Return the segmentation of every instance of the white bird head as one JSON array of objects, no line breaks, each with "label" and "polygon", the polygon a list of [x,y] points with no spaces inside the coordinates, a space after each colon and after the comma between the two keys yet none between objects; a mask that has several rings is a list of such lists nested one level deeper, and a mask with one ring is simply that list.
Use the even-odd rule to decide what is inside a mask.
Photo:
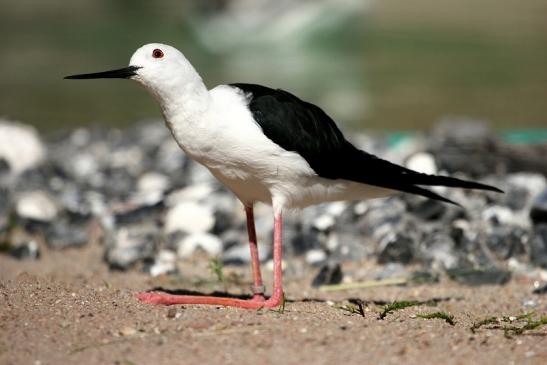
[{"label": "white bird head", "polygon": [[129,66],[124,68],[94,73],[73,75],[65,77],[65,79],[84,79],[117,78],[131,79],[136,81],[145,86],[154,95],[161,99],[171,92],[183,88],[192,88],[198,85],[203,85],[202,81],[198,74],[186,58],[180,51],[173,47],[168,45],[157,43],[151,43],[143,46],[136,50],[130,59]]}]

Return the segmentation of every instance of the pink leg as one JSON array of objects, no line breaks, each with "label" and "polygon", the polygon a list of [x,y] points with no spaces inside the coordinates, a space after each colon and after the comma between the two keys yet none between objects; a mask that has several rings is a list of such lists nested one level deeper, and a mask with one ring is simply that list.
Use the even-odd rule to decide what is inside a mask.
[{"label": "pink leg", "polygon": [[[272,296],[266,300],[260,297],[253,297],[253,299],[247,300],[229,298],[205,296],[193,296],[175,295],[163,293],[144,292],[136,294],[137,298],[143,302],[147,303],[168,305],[183,304],[205,304],[226,306],[230,306],[248,309],[256,309],[264,307],[269,308],[273,308],[279,306],[283,300],[282,279],[282,213],[275,213],[274,220],[274,283]],[[256,274],[255,276],[255,284],[256,282]]]},{"label": "pink leg", "polygon": [[247,228],[249,240],[250,252],[252,269],[254,281],[253,290],[253,299],[260,300],[265,300],[264,296],[265,288],[262,279],[260,267],[260,263],[258,250],[256,233],[254,221],[253,205],[245,207],[247,222]]}]

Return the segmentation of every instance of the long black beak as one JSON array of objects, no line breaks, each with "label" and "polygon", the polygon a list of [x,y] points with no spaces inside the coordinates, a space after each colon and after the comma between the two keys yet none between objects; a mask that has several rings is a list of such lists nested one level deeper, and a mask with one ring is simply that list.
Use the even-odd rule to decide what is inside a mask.
[{"label": "long black beak", "polygon": [[123,68],[114,70],[95,73],[81,74],[77,75],[73,75],[64,77],[64,79],[88,79],[111,78],[129,78],[138,74],[135,72],[142,67],[135,66],[130,66]]}]

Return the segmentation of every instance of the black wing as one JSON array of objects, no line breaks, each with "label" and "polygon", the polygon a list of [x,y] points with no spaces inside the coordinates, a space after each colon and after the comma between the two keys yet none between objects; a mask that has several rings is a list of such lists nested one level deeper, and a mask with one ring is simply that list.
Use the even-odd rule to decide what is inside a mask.
[{"label": "black wing", "polygon": [[332,119],[321,109],[315,105],[304,101],[288,92],[253,84],[230,84],[242,90],[249,97],[249,107],[255,120],[260,126],[267,137],[286,150],[295,152],[301,155],[319,176],[331,179],[344,179],[405,192],[412,193],[455,204],[449,200],[417,185],[458,187],[502,192],[491,186],[444,176],[429,175],[416,172],[394,164],[358,149],[347,141]]}]

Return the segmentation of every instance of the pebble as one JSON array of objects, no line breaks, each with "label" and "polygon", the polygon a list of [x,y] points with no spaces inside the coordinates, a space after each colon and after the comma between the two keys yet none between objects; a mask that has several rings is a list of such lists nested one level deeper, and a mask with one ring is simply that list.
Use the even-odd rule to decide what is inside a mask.
[{"label": "pebble", "polygon": [[530,212],[530,217],[534,223],[534,224],[547,223],[547,189],[546,189],[536,197],[532,205]]},{"label": "pebble", "polygon": [[176,261],[176,255],[174,252],[167,250],[160,250],[156,256],[154,264],[149,268],[149,272],[152,277],[155,277],[160,275],[176,273],[177,272]]},{"label": "pebble", "polygon": [[398,262],[407,264],[414,261],[416,249],[415,248],[416,242],[411,235],[401,232],[393,232],[385,236],[379,243],[378,263],[383,264],[391,262]]},{"label": "pebble", "polygon": [[155,241],[153,235],[149,232],[141,232],[125,227],[115,232],[114,237],[111,237],[106,250],[105,259],[111,269],[121,270],[125,270],[141,260],[151,258],[154,256],[155,246]]},{"label": "pebble", "polygon": [[137,190],[144,192],[160,192],[162,193],[169,189],[170,183],[169,178],[162,174],[154,172],[149,172],[144,174],[138,179],[137,184]]},{"label": "pebble", "polygon": [[334,217],[330,215],[325,214],[316,218],[313,223],[313,227],[319,231],[326,231],[330,229],[334,226],[335,222],[335,221]]},{"label": "pebble", "polygon": [[530,240],[530,261],[534,264],[542,268],[547,269],[547,224],[541,224],[535,227],[533,235]]},{"label": "pebble", "polygon": [[9,252],[10,256],[11,256],[20,260],[29,259],[38,259],[40,256],[40,251],[38,245],[35,240],[31,240],[26,242],[19,244],[11,248]]},{"label": "pebble", "polygon": [[[224,264],[240,265],[250,263],[251,259],[250,253],[249,244],[237,244],[225,250],[222,255],[222,260]],[[270,255],[270,249],[269,245],[258,243],[259,261],[264,262],[269,259]]]},{"label": "pebble", "polygon": [[177,256],[180,258],[186,258],[192,255],[198,248],[201,249],[211,256],[213,257],[218,256],[222,253],[223,244],[220,238],[212,234],[206,233],[193,233],[186,236],[178,243],[177,252]]},{"label": "pebble", "polygon": [[37,132],[33,127],[17,122],[11,121],[4,119],[0,119],[0,159],[6,161],[9,166],[10,170],[13,174],[18,175],[24,171],[36,167],[46,159],[47,153],[46,147],[42,142]]},{"label": "pebble", "polygon": [[215,218],[213,210],[209,207],[193,202],[182,202],[169,209],[166,214],[164,230],[167,234],[179,231],[190,234],[195,233],[204,233],[212,230],[215,224]]},{"label": "pebble", "polygon": [[343,278],[343,274],[340,263],[330,263],[322,266],[317,274],[313,279],[311,285],[314,287],[318,287],[324,285],[332,285],[341,283]]},{"label": "pebble", "polygon": [[410,169],[421,173],[430,174],[437,174],[437,168],[435,160],[433,155],[429,153],[425,152],[418,152],[407,159],[406,163],[406,167]]},{"label": "pebble", "polygon": [[51,222],[57,217],[59,210],[56,202],[50,194],[44,191],[32,191],[21,194],[17,200],[15,209],[17,214],[20,218],[38,221],[41,222]]},{"label": "pebble", "polygon": [[[5,130],[22,140],[21,146],[14,146],[12,140],[0,145],[0,234],[12,224],[11,213],[15,212],[17,228],[40,236],[52,249],[85,245],[90,239],[90,228],[99,223],[105,233],[104,256],[110,268],[125,270],[136,266],[154,275],[175,272],[178,257],[186,258],[198,249],[222,258],[224,264],[247,264],[249,260],[245,216],[241,203],[204,168],[188,159],[176,144],[161,121],[142,122],[125,130],[82,128],[50,138],[45,145],[32,127],[0,120],[0,131]],[[501,143],[488,127],[463,118],[445,121],[433,131],[431,138],[411,138],[408,145],[389,149],[385,141],[369,136],[357,136],[369,151],[422,172],[458,172],[457,177],[480,180],[501,187],[507,194],[499,194],[458,189],[443,189],[442,194],[461,203],[465,210],[434,201],[406,194],[370,201],[326,203],[286,215],[284,228],[285,258],[301,256],[300,265],[318,265],[377,257],[380,263],[397,265],[420,264],[423,270],[464,269],[470,267],[487,268],[495,261],[516,272],[527,274],[547,265],[547,184],[544,176],[537,173],[499,173],[500,162],[484,152],[497,149]],[[255,210],[260,259],[265,262],[271,260],[272,220],[271,208],[257,203]],[[1,142],[7,134],[0,133]],[[496,176],[484,176],[495,171]]]},{"label": "pebble", "polygon": [[323,263],[327,260],[327,254],[324,250],[318,249],[312,249],[308,251],[307,250],[305,257],[306,262],[314,267]]}]

